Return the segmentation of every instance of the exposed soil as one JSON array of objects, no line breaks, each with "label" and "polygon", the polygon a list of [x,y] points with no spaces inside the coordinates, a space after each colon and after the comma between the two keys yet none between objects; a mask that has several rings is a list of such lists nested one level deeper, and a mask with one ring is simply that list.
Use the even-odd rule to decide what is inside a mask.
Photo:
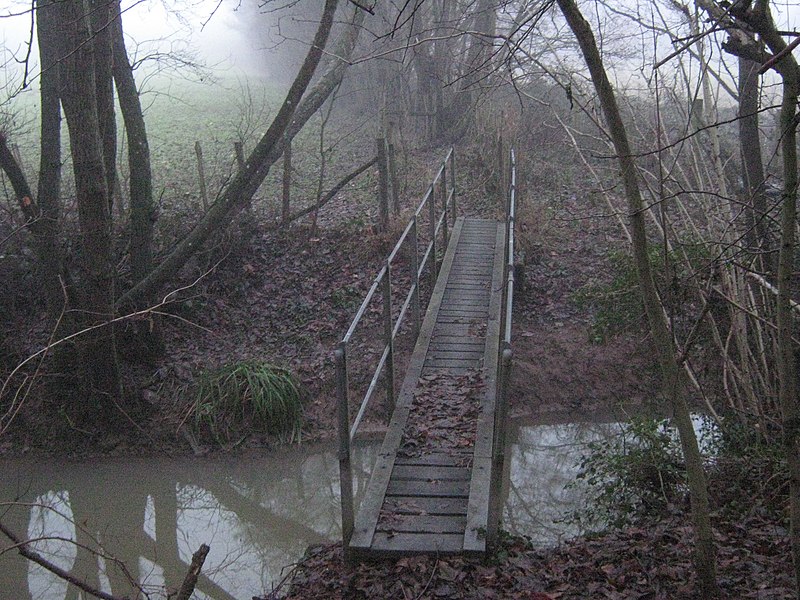
[{"label": "exposed soil", "polygon": [[592,343],[590,332],[593,316],[590,307],[580,306],[574,297],[584,286],[607,282],[612,275],[608,257],[611,252],[624,247],[617,224],[606,218],[587,218],[594,210],[591,205],[583,205],[573,194],[563,193],[551,198],[528,200],[523,190],[521,247],[525,257],[524,286],[515,303],[513,348],[514,360],[511,388],[511,416],[535,422],[568,421],[574,418],[587,419],[593,415],[615,413],[622,418],[625,412],[645,406],[653,407],[657,378],[646,328],[642,327],[609,338],[602,344]]}]

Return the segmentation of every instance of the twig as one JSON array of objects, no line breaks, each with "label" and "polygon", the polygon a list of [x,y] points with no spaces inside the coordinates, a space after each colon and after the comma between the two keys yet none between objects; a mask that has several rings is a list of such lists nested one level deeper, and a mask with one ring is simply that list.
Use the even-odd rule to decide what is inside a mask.
[{"label": "twig", "polygon": [[439,559],[437,555],[436,561],[433,568],[430,576],[425,586],[415,598],[415,600],[418,600],[423,597],[426,592],[430,586],[433,580],[438,567]]},{"label": "twig", "polygon": [[91,586],[82,580],[77,578],[70,573],[62,569],[44,558],[36,552],[28,549],[27,544],[19,538],[0,521],[0,531],[15,544],[20,555],[29,560],[38,564],[47,570],[89,594],[103,600],[123,600],[122,598],[106,593]]},{"label": "twig", "polygon": [[763,74],[771,68],[785,56],[791,53],[800,43],[800,37],[796,37],[781,51],[774,55],[761,66],[758,71],[759,76]]},{"label": "twig", "polygon": [[176,600],[189,600],[194,590],[203,565],[210,548],[207,544],[202,544],[199,548],[193,555],[189,571],[186,576],[177,595]]}]

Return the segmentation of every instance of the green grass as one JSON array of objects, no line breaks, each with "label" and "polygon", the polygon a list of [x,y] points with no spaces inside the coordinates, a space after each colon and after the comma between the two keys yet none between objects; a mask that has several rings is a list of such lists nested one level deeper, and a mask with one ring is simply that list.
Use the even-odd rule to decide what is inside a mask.
[{"label": "green grass", "polygon": [[222,445],[237,443],[252,433],[266,433],[280,436],[283,440],[300,441],[303,412],[301,390],[290,370],[257,360],[230,363],[201,373],[195,385],[194,420],[195,431],[200,434],[208,434],[218,443]]}]

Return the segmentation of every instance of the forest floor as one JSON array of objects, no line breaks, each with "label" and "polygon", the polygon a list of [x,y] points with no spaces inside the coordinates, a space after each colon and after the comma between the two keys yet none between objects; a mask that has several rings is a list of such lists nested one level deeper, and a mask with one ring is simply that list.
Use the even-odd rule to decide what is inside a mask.
[{"label": "forest floor", "polygon": [[[197,273],[209,272],[161,322],[167,352],[153,363],[129,366],[131,377],[144,382],[144,399],[153,407],[147,420],[131,432],[89,438],[51,421],[33,398],[10,432],[0,437],[0,456],[25,453],[70,455],[197,454],[216,451],[211,441],[190,434],[186,419],[192,405],[191,387],[199,371],[231,361],[258,358],[286,366],[296,374],[306,392],[304,442],[335,437],[335,394],[332,352],[400,231],[400,223],[387,234],[375,234],[367,217],[372,188],[366,194],[347,190],[320,214],[319,229],[313,237],[308,222],[294,224],[287,232],[264,226],[234,228],[208,256],[201,256],[184,283],[191,283]],[[631,411],[664,414],[656,402],[658,380],[645,330],[637,325],[597,341],[594,331],[593,308],[580,300],[580,291],[608,283],[615,276],[609,256],[624,246],[615,221],[588,217],[603,212],[587,197],[578,197],[566,187],[538,197],[524,179],[521,184],[520,246],[525,255],[524,287],[516,302],[514,341],[515,358],[511,392],[511,418],[538,424],[622,417]],[[691,558],[692,536],[683,504],[628,529],[612,530],[590,539],[579,538],[553,549],[532,548],[525,540],[508,537],[490,560],[424,557],[349,566],[342,561],[340,544],[312,549],[271,598],[526,598],[538,600],[592,598],[628,599],[696,598]],[[790,568],[784,521],[755,501],[755,508],[744,514],[715,514],[721,584],[728,598],[791,598]],[[484,198],[490,177],[476,150],[458,155],[464,172],[472,172],[473,180],[462,186],[459,202],[472,213],[495,214]],[[415,156],[417,178],[409,182],[409,210],[425,187],[442,150]],[[376,358],[381,309],[370,310],[360,357]],[[255,433],[224,448],[268,447],[281,442],[266,434]],[[31,336],[30,320],[5,335],[29,336],[32,347],[46,332]],[[353,364],[352,386],[365,385],[368,371]],[[379,426],[381,415],[373,415],[372,425]],[[725,490],[727,479],[715,483]]]},{"label": "forest floor", "polygon": [[[332,352],[380,268],[380,259],[390,250],[427,185],[444,151],[437,149],[415,154],[407,169],[420,175],[407,180],[404,212],[387,233],[375,234],[371,222],[375,182],[370,179],[349,187],[320,212],[317,231],[313,233],[308,219],[293,224],[288,230],[277,228],[267,219],[254,226],[244,216],[206,254],[198,256],[178,284],[189,287],[179,301],[161,308],[160,325],[166,351],[153,361],[124,360],[131,387],[139,386],[149,415],[123,433],[91,435],[71,429],[68,419],[53,419],[45,400],[32,394],[10,430],[0,437],[0,454],[117,455],[160,453],[175,455],[215,451],[215,442],[193,431],[191,419],[193,384],[202,371],[239,360],[260,359],[289,368],[299,380],[305,397],[303,440],[318,441],[335,436],[335,390]],[[526,257],[525,284],[516,296],[514,344],[515,358],[511,392],[511,417],[541,423],[593,419],[638,408],[650,402],[655,383],[646,340],[638,331],[611,337],[602,345],[590,343],[591,311],[574,300],[579,290],[610,278],[609,252],[620,246],[618,232],[609,220],[587,219],[593,208],[565,190],[549,197],[526,200],[524,179],[519,238]],[[461,212],[494,217],[498,208],[487,200],[493,178],[476,149],[459,154],[460,170],[471,178],[459,182]],[[350,362],[353,397],[365,387],[379,355],[380,305],[369,309],[365,327],[357,341],[362,360]],[[26,340],[16,351],[20,358],[31,352],[48,336],[43,320],[33,313],[30,319],[14,321],[6,339]],[[245,438],[238,438],[223,449],[270,446],[282,441],[263,432],[253,431]],[[400,340],[399,362],[406,360],[412,345]],[[383,416],[377,409],[365,425],[379,427]],[[123,359],[136,358],[137,349],[121,345]],[[398,298],[409,282],[395,276]]]}]

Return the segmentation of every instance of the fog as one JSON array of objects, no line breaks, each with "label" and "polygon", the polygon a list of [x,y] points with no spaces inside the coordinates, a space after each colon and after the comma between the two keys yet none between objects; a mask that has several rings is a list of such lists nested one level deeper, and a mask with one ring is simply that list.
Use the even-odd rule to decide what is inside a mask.
[{"label": "fog", "polygon": [[[227,78],[268,78],[284,81],[294,73],[293,57],[302,56],[305,52],[297,52],[306,44],[293,38],[303,38],[309,23],[317,16],[295,9],[294,14],[277,2],[271,10],[258,9],[256,3],[232,0],[188,0],[184,2],[151,0],[122,0],[123,23],[128,51],[133,62],[155,53],[169,53],[204,65],[211,74]],[[1,101],[19,90],[24,76],[24,62],[30,40],[31,24],[30,3],[13,0],[7,7],[0,9],[0,86],[3,90]],[[29,65],[29,85],[35,89],[39,70],[35,35]],[[142,72],[152,70],[156,65],[151,61],[144,61]]]}]

